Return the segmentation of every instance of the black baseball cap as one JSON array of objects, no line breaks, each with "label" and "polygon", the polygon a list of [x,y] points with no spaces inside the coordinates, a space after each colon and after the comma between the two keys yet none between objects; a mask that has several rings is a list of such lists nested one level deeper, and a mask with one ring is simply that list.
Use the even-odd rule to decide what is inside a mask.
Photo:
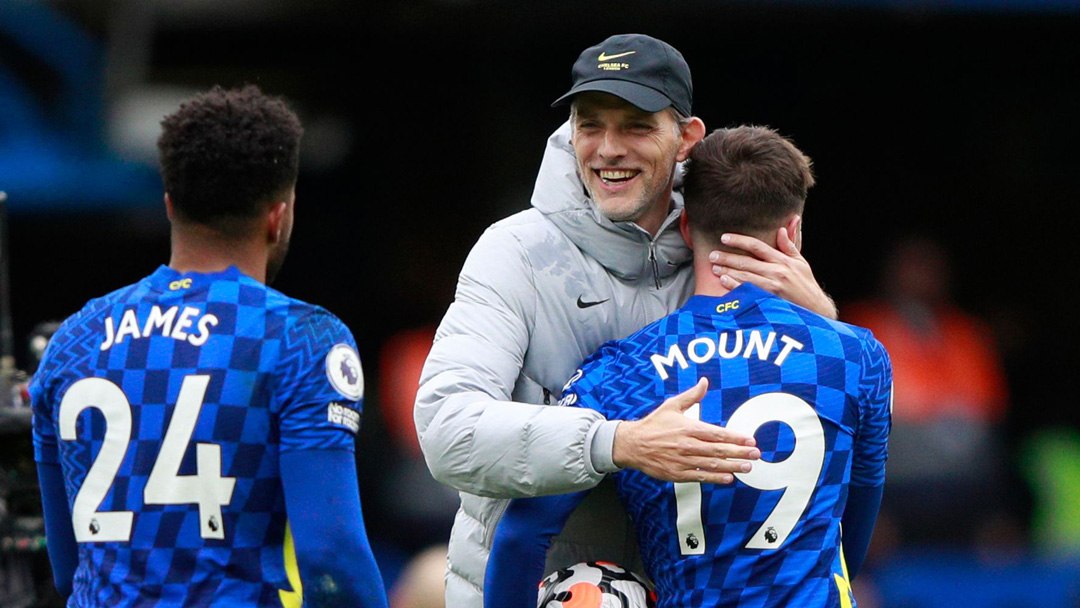
[{"label": "black baseball cap", "polygon": [[667,43],[643,34],[623,34],[612,36],[582,52],[575,63],[572,71],[573,87],[553,103],[552,107],[569,103],[575,95],[592,90],[613,94],[647,112],[657,112],[671,105],[683,116],[691,116],[692,96],[692,84],[690,70],[681,53]]}]

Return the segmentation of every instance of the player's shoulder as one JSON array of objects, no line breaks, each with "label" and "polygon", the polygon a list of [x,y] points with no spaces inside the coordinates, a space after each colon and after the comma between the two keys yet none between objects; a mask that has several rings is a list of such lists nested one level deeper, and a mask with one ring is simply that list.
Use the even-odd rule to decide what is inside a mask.
[{"label": "player's shoulder", "polygon": [[[650,375],[641,373],[645,366],[651,366],[651,358],[660,352],[663,335],[663,318],[622,339],[605,342],[583,361],[581,366],[564,387],[564,396],[559,405],[573,404],[585,394],[592,394],[595,400],[600,393],[618,398],[600,399],[594,403],[594,407],[609,417],[638,416],[642,414],[639,407],[630,407],[625,397],[629,395],[638,395],[642,390],[649,391],[653,385]],[[653,403],[653,400],[635,401]]]},{"label": "player's shoulder", "polygon": [[617,368],[621,366],[632,366],[652,353],[662,341],[669,325],[673,322],[677,324],[677,317],[681,314],[690,314],[683,311],[676,311],[649,324],[624,338],[606,342],[584,361],[583,367],[597,367],[604,365],[610,368]]},{"label": "player's shoulder", "polygon": [[266,306],[268,310],[282,321],[283,327],[278,353],[278,367],[283,382],[290,383],[296,382],[297,370],[308,369],[314,361],[322,361],[326,372],[325,377],[340,394],[354,400],[360,399],[363,394],[363,383],[361,363],[354,337],[345,323],[324,307],[289,296],[267,286]]},{"label": "player's shoulder", "polygon": [[582,395],[610,386],[609,380],[613,377],[618,375],[625,358],[623,340],[614,340],[603,343],[591,354],[584,359],[580,366],[568,380],[563,388],[563,395],[559,402],[560,406],[572,405],[577,403]]},{"label": "player's shoulder", "polygon": [[76,312],[65,319],[59,326],[50,338],[50,342],[60,343],[82,337],[87,334],[86,325],[90,323],[99,323],[104,313],[118,305],[122,305],[129,302],[141,292],[146,290],[147,277],[134,283],[129,284],[97,297],[90,299]]},{"label": "player's shoulder", "polygon": [[870,329],[835,319],[828,318],[808,310],[802,309],[804,316],[815,319],[820,326],[829,328],[838,334],[858,340],[862,344],[870,345],[879,343]]},{"label": "player's shoulder", "polygon": [[622,340],[613,340],[604,343],[599,347],[582,362],[582,370],[590,370],[619,358],[625,351],[625,346]]},{"label": "player's shoulder", "polygon": [[888,364],[888,355],[883,344],[876,338],[870,329],[838,320],[829,318],[807,311],[811,314],[821,319],[823,324],[832,329],[845,345],[845,351],[854,351],[853,343],[857,345],[859,360],[863,365],[876,368]]},{"label": "player's shoulder", "polygon": [[339,343],[354,344],[354,338],[348,327],[334,314],[323,307],[285,294],[271,287],[266,286],[266,307],[268,312],[282,318],[284,325],[284,335],[287,345],[302,341],[311,345],[324,344],[329,347]]},{"label": "player's shoulder", "polygon": [[267,287],[267,308],[283,315],[288,319],[289,326],[300,327],[306,326],[347,329],[342,321],[333,313],[322,306],[286,295],[272,288]]},{"label": "player's shoulder", "polygon": [[853,362],[858,362],[868,357],[877,358],[885,349],[869,329],[843,321],[827,317],[778,297],[771,295],[760,300],[758,304],[764,315],[773,326],[801,326],[800,332],[813,339],[815,346],[819,351],[830,350],[842,351],[844,357]]},{"label": "player's shoulder", "polygon": [[637,367],[650,360],[651,356],[667,349],[665,344],[670,336],[677,332],[682,317],[693,317],[693,310],[682,308],[650,323],[626,337],[604,343],[584,361],[583,369],[603,367],[608,373],[622,373],[628,369]]},{"label": "player's shoulder", "polygon": [[138,294],[146,289],[146,278],[114,290],[101,296],[90,299],[79,310],[62,321],[49,338],[48,345],[38,369],[35,373],[35,383],[40,384],[67,369],[71,369],[76,367],[99,350],[103,320],[117,305],[123,305],[138,297]]},{"label": "player's shoulder", "polygon": [[664,340],[665,336],[673,333],[672,329],[679,327],[680,319],[693,317],[693,311],[685,308],[681,308],[652,322],[622,339],[614,341],[622,355],[631,355],[639,352],[643,349],[652,348],[655,344]]},{"label": "player's shoulder", "polygon": [[867,328],[824,316],[816,312],[775,296],[770,296],[761,300],[760,306],[767,311],[770,320],[777,318],[779,313],[792,315],[802,324],[837,334],[864,343],[872,343],[877,341],[872,332]]}]

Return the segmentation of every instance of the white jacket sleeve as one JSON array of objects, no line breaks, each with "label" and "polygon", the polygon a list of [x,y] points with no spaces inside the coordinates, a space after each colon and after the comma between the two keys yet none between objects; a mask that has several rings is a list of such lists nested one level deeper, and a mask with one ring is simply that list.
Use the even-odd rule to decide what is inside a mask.
[{"label": "white jacket sleeve", "polygon": [[419,440],[429,469],[437,480],[456,489],[481,496],[508,498],[553,494],[587,489],[596,485],[604,476],[592,469],[588,451],[593,437],[604,420],[598,412],[581,408],[535,405],[510,401],[518,382],[534,326],[537,294],[533,282],[533,271],[523,247],[511,230],[497,226],[484,233],[471,252],[460,275],[456,295],[437,332],[435,341],[423,370],[414,413]]}]

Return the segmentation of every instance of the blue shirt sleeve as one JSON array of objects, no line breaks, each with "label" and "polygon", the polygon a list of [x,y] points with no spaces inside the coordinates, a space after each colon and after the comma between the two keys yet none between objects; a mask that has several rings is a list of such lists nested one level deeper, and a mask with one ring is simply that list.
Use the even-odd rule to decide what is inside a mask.
[{"label": "blue shirt sleeve", "polygon": [[59,458],[56,427],[54,414],[50,371],[53,366],[53,355],[56,343],[60,341],[55,336],[48,346],[37,371],[32,378],[28,388],[32,410],[32,439],[35,461],[39,463],[59,463]]},{"label": "blue shirt sleeve", "polygon": [[64,476],[60,464],[55,462],[39,462],[37,466],[39,485],[41,491],[47,549],[56,587],[62,597],[67,597],[72,593],[74,572],[78,564],[78,552],[72,524],[72,520],[64,487]]},{"label": "blue shirt sleeve", "polygon": [[485,576],[484,599],[484,608],[535,608],[537,601],[536,589],[544,575],[545,560],[553,536],[559,533],[574,510],[589,492],[582,491],[568,494],[511,500],[497,526]]},{"label": "blue shirt sleeve", "polygon": [[853,447],[851,480],[849,485],[870,487],[883,485],[885,480],[885,465],[887,457],[887,442],[891,427],[892,389],[892,370],[888,355],[883,346],[867,332],[861,359],[859,420]]},{"label": "blue shirt sleeve", "polygon": [[610,342],[603,345],[592,355],[586,359],[564,387],[562,396],[559,402],[559,406],[575,406],[596,410],[610,420],[618,418],[618,409],[607,388],[609,384],[606,380],[615,370],[619,352],[616,343]]},{"label": "blue shirt sleeve", "polygon": [[78,564],[78,548],[72,526],[72,518],[65,488],[65,479],[59,457],[59,448],[54,413],[53,383],[51,379],[55,352],[63,338],[62,326],[49,344],[37,371],[31,380],[29,388],[32,411],[32,441],[38,476],[45,527],[47,549],[56,587],[62,598],[72,594],[74,573]]},{"label": "blue shirt sleeve", "polygon": [[351,451],[335,449],[331,450],[298,450],[281,454],[280,463],[286,503],[302,583],[305,606],[324,608],[386,608],[388,604],[386,592],[365,531],[359,495],[355,458]]},{"label": "blue shirt sleeve", "polygon": [[867,553],[882,499],[884,487],[849,486],[847,503],[841,521],[843,552],[849,580],[853,580],[859,571]]},{"label": "blue shirt sleeve", "polygon": [[294,450],[319,449],[337,449],[354,450],[354,441],[361,422],[364,382],[361,364],[351,332],[335,317],[321,308],[296,319],[283,342],[276,374],[276,386],[274,394],[275,412],[280,426],[280,448],[282,453]]},{"label": "blue shirt sleeve", "polygon": [[842,518],[843,549],[849,577],[853,579],[860,569],[868,549],[881,503],[885,478],[885,465],[887,457],[887,442],[891,427],[892,391],[892,373],[890,360],[884,347],[867,332],[862,355],[862,374],[860,380],[859,424],[854,441],[851,480],[848,489],[848,498]]}]

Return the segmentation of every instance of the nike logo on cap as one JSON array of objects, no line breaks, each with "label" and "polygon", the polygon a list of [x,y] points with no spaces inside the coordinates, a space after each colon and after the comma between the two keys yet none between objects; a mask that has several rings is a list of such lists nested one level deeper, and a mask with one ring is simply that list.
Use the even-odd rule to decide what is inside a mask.
[{"label": "nike logo on cap", "polygon": [[584,309],[601,304],[608,301],[611,298],[593,302],[589,302],[583,301],[582,296],[577,299],[577,305],[580,309]]},{"label": "nike logo on cap", "polygon": [[598,57],[597,61],[603,62],[622,57],[627,56],[631,54],[635,54],[636,50],[613,55],[606,55],[603,51]]}]

